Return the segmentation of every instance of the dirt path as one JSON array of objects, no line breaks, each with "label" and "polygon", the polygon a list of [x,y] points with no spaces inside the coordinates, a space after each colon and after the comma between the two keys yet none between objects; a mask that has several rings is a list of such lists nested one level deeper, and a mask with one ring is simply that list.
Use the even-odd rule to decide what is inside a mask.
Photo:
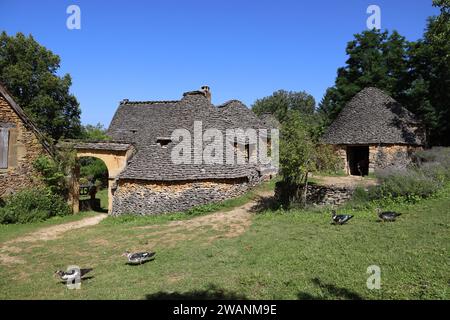
[{"label": "dirt path", "polygon": [[[218,212],[186,220],[174,221],[164,225],[154,225],[137,227],[135,228],[148,231],[142,237],[154,236],[157,240],[148,242],[148,245],[152,246],[157,245],[172,246],[181,241],[188,241],[196,237],[201,236],[204,241],[209,243],[219,238],[229,238],[236,237],[244,233],[251,226],[252,213],[257,205],[259,205],[262,199],[266,199],[273,196],[273,191],[268,191],[264,192],[259,192],[257,198],[241,206],[228,211]],[[215,235],[206,234],[208,228],[214,229]]]},{"label": "dirt path", "polygon": [[69,231],[98,224],[102,220],[108,216],[105,214],[98,214],[98,215],[77,221],[43,228],[31,233],[27,234],[27,235],[10,240],[0,245],[0,263],[23,263],[24,261],[17,257],[13,257],[7,254],[7,252],[13,253],[17,253],[21,252],[21,249],[13,245],[18,243],[29,242],[44,241],[53,240],[59,238],[63,234]]},{"label": "dirt path", "polygon": [[[186,220],[175,221],[160,225],[153,225],[138,227],[133,227],[137,229],[146,230],[141,237],[146,238],[150,237],[154,239],[148,245],[157,245],[155,244],[170,246],[175,245],[181,241],[188,241],[196,237],[200,237],[209,243],[219,238],[225,238],[236,237],[244,233],[251,226],[252,212],[257,206],[261,204],[262,200],[267,199],[273,196],[273,191],[267,191],[263,192],[259,192],[257,198],[241,206],[228,211],[214,213]],[[24,250],[17,246],[18,243],[30,243],[40,241],[54,240],[63,236],[66,232],[97,224],[108,216],[105,214],[100,214],[93,217],[86,218],[82,220],[53,226],[40,229],[36,231],[0,244],[0,264],[16,264],[25,263],[25,261],[16,255],[11,255],[11,253],[16,254]],[[211,228],[215,231],[213,235],[207,233]]]}]

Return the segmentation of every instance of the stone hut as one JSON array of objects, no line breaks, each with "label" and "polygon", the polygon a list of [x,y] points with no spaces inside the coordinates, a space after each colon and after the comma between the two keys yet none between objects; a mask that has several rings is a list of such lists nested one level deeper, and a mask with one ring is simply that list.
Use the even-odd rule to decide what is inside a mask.
[{"label": "stone hut", "polygon": [[425,145],[425,136],[423,127],[414,115],[380,89],[370,87],[362,90],[346,105],[322,137],[322,143],[333,145],[336,151],[342,160],[343,168],[348,175],[366,175],[376,170],[389,167],[404,168],[410,161],[411,154]]},{"label": "stone hut", "polygon": [[20,190],[29,187],[35,186],[38,180],[36,178],[38,173],[34,171],[33,164],[34,160],[42,155],[51,155],[51,149],[43,135],[26,115],[20,106],[14,100],[4,86],[0,84],[0,198],[7,196]]},{"label": "stone hut", "polygon": [[[240,101],[233,100],[216,107],[211,102],[211,93],[205,85],[201,90],[184,93],[182,99],[173,101],[136,101],[122,100],[107,131],[113,141],[102,144],[107,146],[99,151],[95,145],[79,144],[75,147],[85,154],[92,155],[96,152],[104,153],[109,144],[126,146],[126,150],[134,150],[126,155],[126,160],[118,173],[110,178],[110,214],[117,215],[126,213],[143,214],[152,214],[182,211],[198,205],[219,201],[240,195],[251,187],[256,185],[268,176],[276,174],[277,169],[270,165],[250,162],[229,164],[225,160],[214,163],[204,163],[201,159],[203,150],[209,141],[197,142],[196,137],[204,138],[207,132],[221,132],[225,138],[218,144],[225,146],[232,142],[235,154],[241,152],[247,160],[254,156],[257,141],[246,140],[242,143],[227,140],[226,129],[252,129],[264,131],[267,125]],[[174,151],[185,138],[193,146],[182,162],[173,160]],[[175,142],[173,136],[174,130],[181,130],[187,135]],[[196,158],[200,153],[200,160]]]}]

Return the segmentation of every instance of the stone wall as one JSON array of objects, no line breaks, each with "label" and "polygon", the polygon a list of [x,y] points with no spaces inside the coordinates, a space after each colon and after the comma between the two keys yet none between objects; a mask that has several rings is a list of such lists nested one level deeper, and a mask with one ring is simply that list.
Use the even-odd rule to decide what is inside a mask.
[{"label": "stone wall", "polygon": [[307,193],[307,203],[320,206],[326,205],[337,206],[342,204],[351,199],[354,191],[354,188],[341,187],[331,186],[309,185]]},{"label": "stone wall", "polygon": [[[405,168],[411,161],[411,155],[417,150],[423,149],[421,147],[401,145],[369,145],[369,173],[373,173],[377,170],[392,167],[399,169]],[[347,145],[335,145],[334,149],[339,158],[341,159],[344,170],[348,175],[350,173],[347,157]]]},{"label": "stone wall", "polygon": [[37,174],[33,167],[34,160],[39,156],[47,153],[33,131],[26,127],[19,116],[16,113],[2,95],[0,95],[0,126],[7,127],[9,130],[8,169],[0,169],[0,198],[16,192],[24,188],[34,186],[38,183]]},{"label": "stone wall", "polygon": [[257,181],[247,178],[242,178],[238,179],[191,181],[158,182],[137,180],[118,180],[116,188],[113,195],[112,215],[129,214],[136,214],[145,215],[183,211],[199,205],[221,201],[238,196],[246,192]]},{"label": "stone wall", "polygon": [[334,151],[338,157],[339,158],[341,159],[341,167],[348,175],[349,171],[349,170],[347,158],[347,151],[346,146],[337,145],[333,145]]},{"label": "stone wall", "polygon": [[407,165],[411,163],[411,155],[417,150],[423,149],[420,147],[409,146],[399,145],[389,145],[387,146],[371,146],[369,159],[372,164],[375,172],[378,169],[392,168],[401,169],[405,169]]}]

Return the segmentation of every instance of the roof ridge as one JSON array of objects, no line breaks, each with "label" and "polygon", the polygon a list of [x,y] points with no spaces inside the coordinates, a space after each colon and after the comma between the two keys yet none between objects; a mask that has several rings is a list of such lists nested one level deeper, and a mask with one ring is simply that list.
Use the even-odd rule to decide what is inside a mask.
[{"label": "roof ridge", "polygon": [[242,101],[241,101],[237,99],[232,99],[227,101],[226,101],[223,103],[216,106],[218,108],[226,107],[228,105],[234,102],[237,102],[243,104]]},{"label": "roof ridge", "polygon": [[178,100],[150,100],[144,101],[146,100],[140,101],[131,101],[127,99],[122,99],[124,100],[120,101],[120,105],[128,105],[147,104],[157,104],[172,103],[176,103],[180,101]]}]

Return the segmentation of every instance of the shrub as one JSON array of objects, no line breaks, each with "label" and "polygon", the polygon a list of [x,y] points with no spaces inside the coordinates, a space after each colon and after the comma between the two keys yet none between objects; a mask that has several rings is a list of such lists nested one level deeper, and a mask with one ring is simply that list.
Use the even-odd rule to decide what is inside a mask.
[{"label": "shrub", "polygon": [[412,170],[386,172],[378,173],[377,176],[381,183],[380,185],[369,189],[369,198],[371,199],[394,198],[403,197],[408,201],[414,201],[418,199],[427,197],[433,194],[443,186],[439,181],[435,180],[432,177],[426,176],[421,170],[413,169]]},{"label": "shrub", "polygon": [[13,195],[6,198],[4,206],[0,208],[0,223],[4,224],[17,223],[26,223],[46,220],[51,217],[58,216],[62,216],[70,214],[70,209],[62,197],[53,194],[49,188],[36,188],[34,189],[25,189]]},{"label": "shrub", "polygon": [[415,153],[413,157],[414,163],[404,170],[387,169],[376,172],[376,175],[381,185],[370,187],[366,193],[364,190],[356,190],[353,199],[355,203],[360,203],[365,200],[396,199],[399,201],[414,202],[432,195],[450,181],[450,148],[437,147],[429,150],[425,150]]},{"label": "shrub", "polygon": [[63,171],[60,167],[59,163],[50,157],[46,156],[40,156],[34,161],[33,166],[41,175],[40,177],[48,188],[54,193],[60,194],[62,195],[67,193],[66,180],[65,175]]},{"label": "shrub", "polygon": [[340,173],[343,169],[343,162],[336,153],[332,146],[328,145],[322,145],[320,144],[316,146],[316,169],[317,171],[329,174],[336,174]]},{"label": "shrub", "polygon": [[355,204],[362,204],[366,203],[370,200],[368,192],[363,188],[363,187],[359,186],[355,188],[352,198],[352,200],[354,203]]}]

